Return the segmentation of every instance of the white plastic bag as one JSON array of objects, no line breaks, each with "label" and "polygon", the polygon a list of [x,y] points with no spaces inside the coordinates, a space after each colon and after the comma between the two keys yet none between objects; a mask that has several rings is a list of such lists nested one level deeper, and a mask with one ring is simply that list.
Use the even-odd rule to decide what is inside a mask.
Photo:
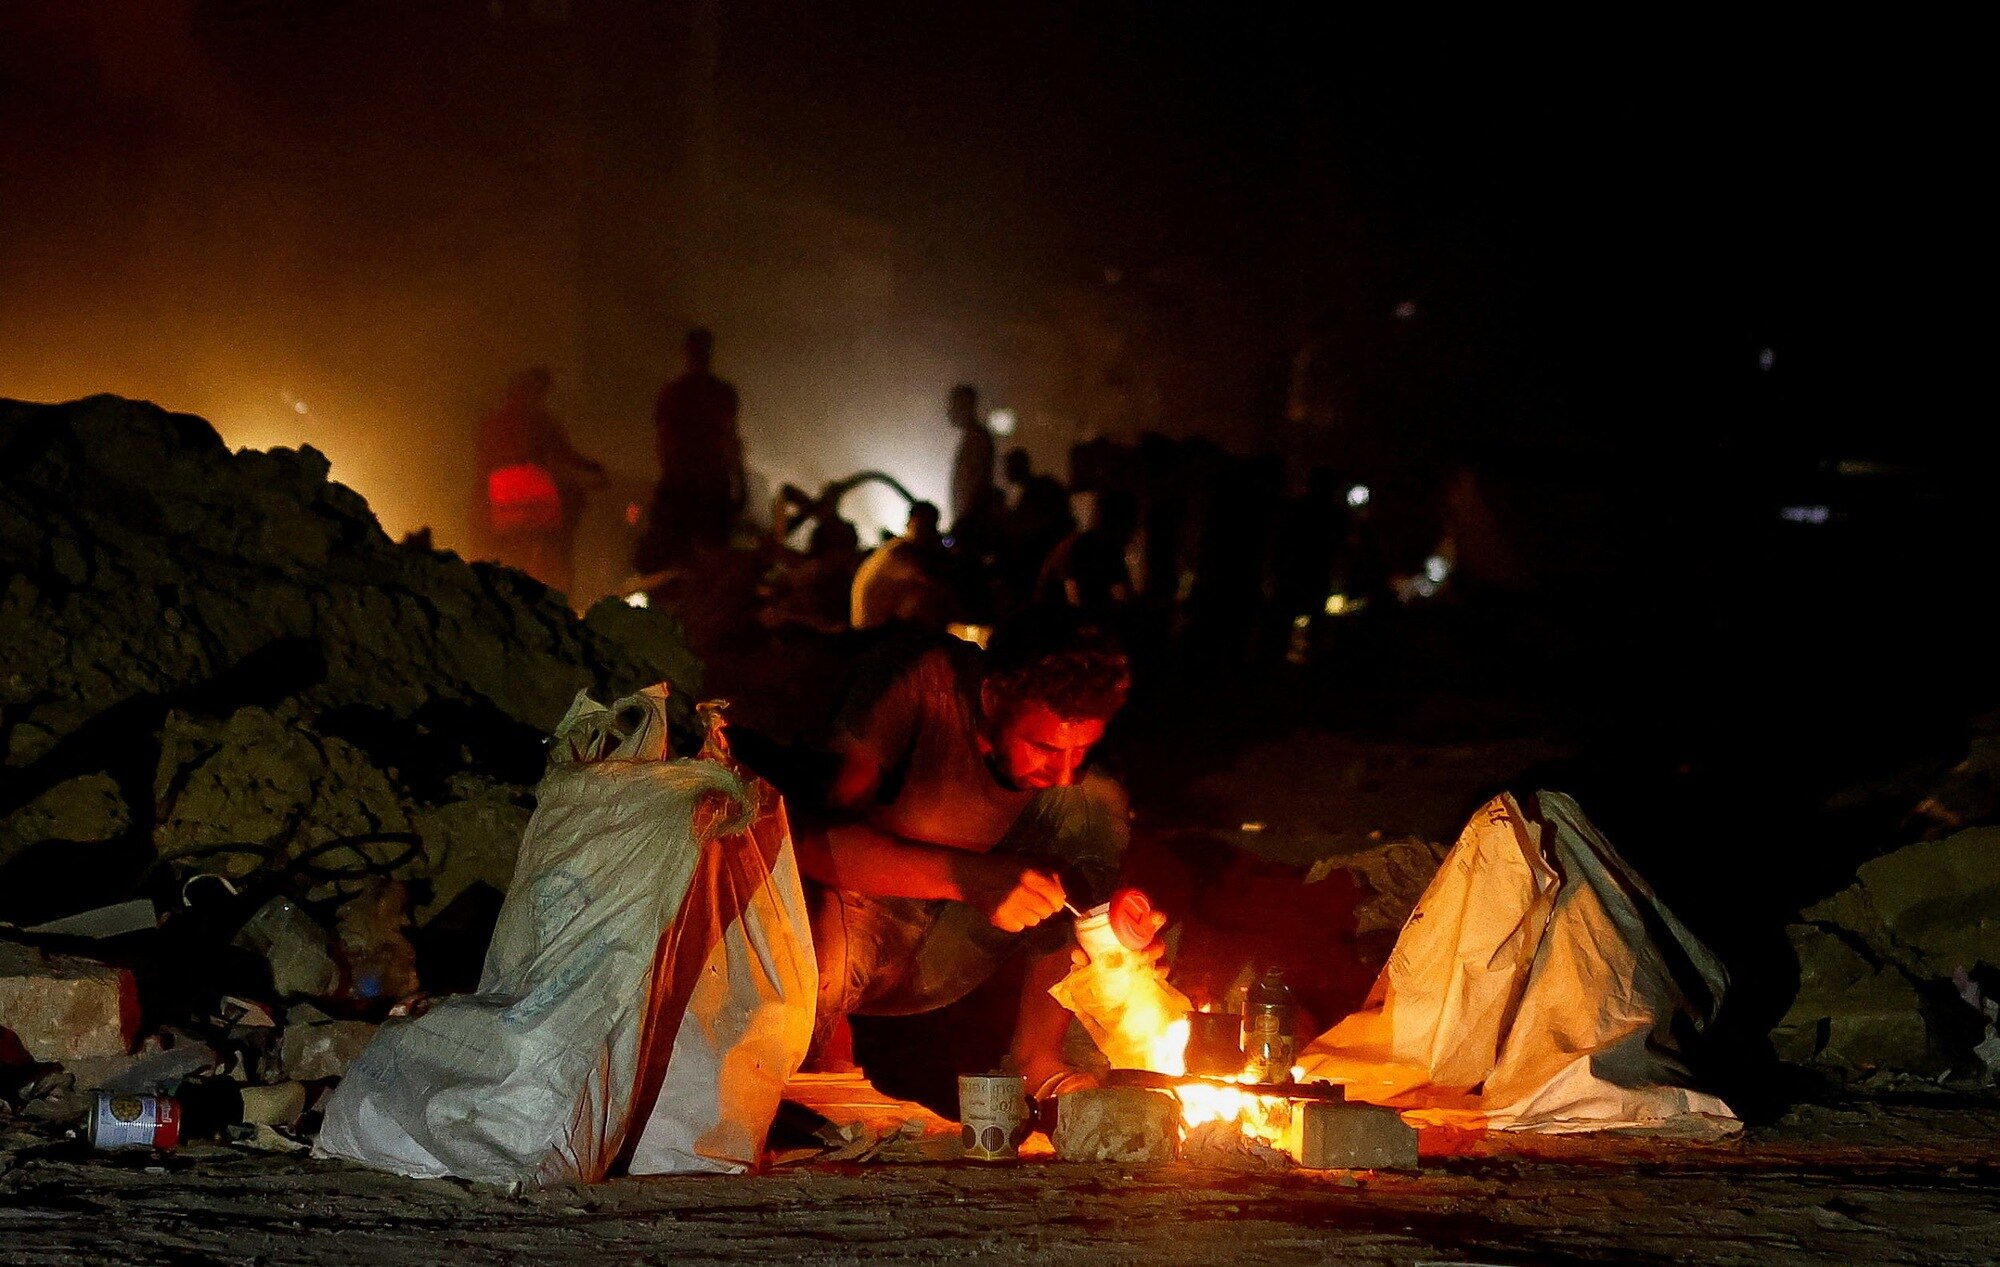
[{"label": "white plastic bag", "polygon": [[596,1181],[620,1164],[634,1172],[739,1171],[756,1162],[786,1081],[803,1060],[811,1029],[817,978],[805,906],[781,801],[774,790],[731,763],[712,710],[709,742],[697,760],[667,760],[666,688],[660,685],[606,709],[580,694],[555,734],[551,759],[475,994],[444,999],[419,1017],[386,1023],[331,1098],[315,1151],[418,1177],[449,1175],[490,1182]]},{"label": "white plastic bag", "polygon": [[1681,1040],[1712,1022],[1727,982],[1722,964],[1674,917],[1566,795],[1541,792],[1533,819],[1509,796],[1499,796],[1476,812],[1407,922],[1365,1006],[1309,1045],[1299,1058],[1307,1076],[1345,1082],[1352,1098],[1396,1105],[1413,1121],[1485,1128],[1561,1132],[1632,1128],[1724,1135],[1740,1129],[1726,1103],[1697,1089],[1679,1056]]}]

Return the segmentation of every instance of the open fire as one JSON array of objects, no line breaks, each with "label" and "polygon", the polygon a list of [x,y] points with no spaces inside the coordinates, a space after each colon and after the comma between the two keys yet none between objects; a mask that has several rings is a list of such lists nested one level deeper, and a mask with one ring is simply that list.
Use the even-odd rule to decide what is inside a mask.
[{"label": "open fire", "polygon": [[1155,962],[1116,940],[1100,908],[1078,920],[1078,937],[1089,958],[1051,992],[1079,1018],[1114,1070],[1130,1070],[1158,1076],[1145,1084],[1172,1092],[1178,1098],[1183,1138],[1212,1123],[1232,1124],[1243,1137],[1298,1156],[1294,1097],[1269,1093],[1267,1082],[1300,1077],[1304,1071],[1293,1066],[1279,1073],[1244,1059],[1232,1028],[1223,1024],[1225,1061],[1207,1060],[1195,1067],[1195,1075],[1227,1073],[1222,1076],[1191,1076],[1189,1045],[1195,1004],[1171,984]]},{"label": "open fire", "polygon": [[[1290,1099],[1217,1084],[1216,1080],[1187,1079],[1186,1051],[1191,1023],[1185,1015],[1170,1022],[1147,1045],[1145,1068],[1179,1080],[1172,1089],[1180,1103],[1183,1131],[1191,1131],[1210,1122],[1234,1122],[1242,1134],[1280,1149],[1287,1148],[1287,1134],[1293,1125],[1293,1104]],[[1235,1081],[1248,1083],[1252,1076],[1246,1072],[1236,1075]],[[1294,1078],[1304,1072],[1294,1068]]]}]

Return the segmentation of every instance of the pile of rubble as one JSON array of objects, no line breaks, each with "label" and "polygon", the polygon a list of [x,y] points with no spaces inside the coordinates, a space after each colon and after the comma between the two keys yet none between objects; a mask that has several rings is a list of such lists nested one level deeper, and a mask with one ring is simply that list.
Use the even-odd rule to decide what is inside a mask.
[{"label": "pile of rubble", "polygon": [[[0,1065],[20,1075],[0,1091],[68,1113],[62,1090],[216,1071],[256,1086],[332,1078],[375,1019],[418,989],[465,988],[508,877],[542,765],[542,742],[580,688],[610,699],[662,679],[692,693],[700,671],[673,619],[606,600],[579,621],[561,595],[518,573],[386,537],[359,494],[327,479],[327,460],[311,449],[231,453],[206,421],[115,397],[61,405],[0,401],[0,923],[0,1055]],[[423,981],[418,964],[433,952],[451,980]]]},{"label": "pile of rubble", "polygon": [[1967,757],[1923,791],[1905,821],[1905,830],[1923,838],[1861,865],[1851,886],[1806,909],[1787,931],[1800,963],[1798,994],[1772,1036],[1779,1057],[1815,1067],[1847,1080],[1916,1075],[1931,1079],[1991,1082],[2000,1070],[2000,826],[1991,826],[2000,807],[2000,715],[1978,720]]}]

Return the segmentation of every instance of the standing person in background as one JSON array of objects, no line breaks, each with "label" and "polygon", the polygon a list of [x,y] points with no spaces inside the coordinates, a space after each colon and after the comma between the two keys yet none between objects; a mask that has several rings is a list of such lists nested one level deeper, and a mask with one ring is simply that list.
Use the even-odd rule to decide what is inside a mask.
[{"label": "standing person in background", "polygon": [[648,530],[638,546],[634,564],[639,572],[651,572],[686,559],[697,545],[724,547],[744,504],[746,486],[742,444],[737,424],[738,394],[733,386],[710,372],[714,337],[706,328],[690,329],[684,342],[685,372],[662,390],[655,407],[656,444],[661,473],[653,502]]},{"label": "standing person in background", "polygon": [[979,414],[976,388],[966,383],[953,387],[948,400],[948,418],[961,435],[954,457],[950,487],[952,522],[951,535],[969,556],[982,557],[997,548],[1005,501],[994,483],[995,439]]},{"label": "standing person in background", "polygon": [[554,377],[549,369],[538,366],[520,372],[510,381],[504,403],[481,421],[476,445],[481,475],[481,521],[493,557],[566,594],[572,589],[574,543],[585,495],[607,483],[604,467],[575,450],[565,427],[548,408]]},{"label": "standing person in background", "polygon": [[1091,526],[1068,536],[1050,551],[1037,580],[1034,601],[1039,605],[1069,606],[1096,620],[1117,624],[1119,615],[1133,602],[1134,589],[1126,554],[1139,525],[1138,499],[1124,489],[1105,489],[1092,494]]}]

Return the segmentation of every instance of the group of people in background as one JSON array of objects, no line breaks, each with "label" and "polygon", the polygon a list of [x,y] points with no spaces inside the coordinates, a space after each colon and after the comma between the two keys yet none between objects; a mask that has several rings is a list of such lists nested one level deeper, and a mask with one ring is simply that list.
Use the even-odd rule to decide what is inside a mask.
[{"label": "group of people in background", "polygon": [[[1277,459],[1234,458],[1211,445],[1147,435],[1134,447],[1097,441],[1072,451],[1068,483],[1036,468],[1025,447],[1000,452],[974,386],[962,383],[948,391],[944,421],[956,434],[947,508],[916,499],[889,473],[864,471],[831,482],[815,496],[788,484],[778,491],[771,530],[758,542],[771,556],[761,587],[766,627],[796,622],[826,631],[875,629],[895,623],[940,631],[954,624],[989,626],[1036,607],[1066,607],[1116,628],[1150,622],[1156,635],[1207,641],[1223,659],[1260,658],[1302,618],[1317,615],[1348,567],[1347,590],[1368,586],[1360,520],[1331,471],[1316,470],[1303,496],[1287,500]],[[697,327],[683,340],[684,371],[660,391],[653,412],[659,479],[638,528],[632,574],[650,581],[701,572],[738,543],[748,494],[737,390],[713,372],[714,338]],[[481,551],[568,593],[584,498],[608,484],[604,466],[580,453],[549,408],[552,375],[540,367],[516,375],[503,402],[479,427]],[[840,508],[846,493],[871,480],[890,486],[909,503],[903,532],[879,543],[865,543]]]}]

